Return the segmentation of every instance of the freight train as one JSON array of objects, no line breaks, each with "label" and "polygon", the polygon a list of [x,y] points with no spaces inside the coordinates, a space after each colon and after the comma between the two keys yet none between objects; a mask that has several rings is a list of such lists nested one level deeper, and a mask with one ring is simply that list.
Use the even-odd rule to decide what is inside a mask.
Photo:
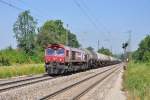
[{"label": "freight train", "polygon": [[45,64],[45,69],[46,71],[49,75],[60,74],[68,73],[73,72],[82,71],[94,68],[96,68],[111,65],[116,64],[120,62],[119,60],[113,57],[98,53],[99,52],[90,51],[86,49],[74,48],[60,44],[51,44],[47,46],[45,50],[45,58],[44,56]]}]

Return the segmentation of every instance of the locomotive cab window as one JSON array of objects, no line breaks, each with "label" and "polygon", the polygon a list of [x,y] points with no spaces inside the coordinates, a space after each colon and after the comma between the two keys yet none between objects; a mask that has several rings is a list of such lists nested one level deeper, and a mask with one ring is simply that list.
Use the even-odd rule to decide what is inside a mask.
[{"label": "locomotive cab window", "polygon": [[64,49],[62,48],[58,48],[60,49],[56,50],[57,55],[64,55]]},{"label": "locomotive cab window", "polygon": [[54,50],[50,48],[49,48],[47,49],[46,50],[46,54],[49,55],[54,55],[55,54],[55,50]]}]

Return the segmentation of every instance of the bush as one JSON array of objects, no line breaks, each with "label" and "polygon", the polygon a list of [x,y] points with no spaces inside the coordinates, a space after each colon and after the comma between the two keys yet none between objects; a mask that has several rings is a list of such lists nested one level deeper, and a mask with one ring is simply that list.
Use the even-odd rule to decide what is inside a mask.
[{"label": "bush", "polygon": [[133,58],[138,62],[150,62],[150,35],[147,35],[140,43],[138,48],[133,54]]},{"label": "bush", "polygon": [[11,65],[10,61],[8,57],[4,57],[1,53],[0,56],[0,66],[6,65],[7,66]]},{"label": "bush", "polygon": [[44,67],[44,65],[42,64],[26,64],[22,65],[13,66],[9,66],[5,67],[7,66],[0,67],[0,78],[6,78],[20,76],[25,75],[29,75],[40,74],[45,72]]},{"label": "bush", "polygon": [[35,63],[42,63],[44,60],[43,61],[44,57],[44,52],[40,51],[42,52],[38,51],[36,52],[35,53],[35,54],[31,56],[30,55],[30,60]]},{"label": "bush", "polygon": [[31,55],[27,54],[21,50],[7,49],[3,50],[1,50],[0,53],[0,66],[8,66],[14,64],[18,64],[29,63],[27,64],[32,63],[39,63],[43,62],[43,53],[42,52],[38,52],[35,54]]}]

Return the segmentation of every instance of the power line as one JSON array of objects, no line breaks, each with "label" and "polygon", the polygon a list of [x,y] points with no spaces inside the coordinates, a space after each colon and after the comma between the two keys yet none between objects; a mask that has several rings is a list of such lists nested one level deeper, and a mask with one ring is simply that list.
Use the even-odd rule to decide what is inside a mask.
[{"label": "power line", "polygon": [[46,17],[42,15],[46,15],[45,14],[43,11],[39,11],[39,9],[31,7],[31,6],[24,1],[22,0],[16,0],[19,1],[19,2],[24,4],[34,11],[34,14],[38,15],[37,16],[42,18],[45,19]]},{"label": "power line", "polygon": [[[80,3],[77,0],[74,0],[75,4],[79,7],[83,13],[88,19],[94,27],[94,28],[96,28],[97,31],[99,32],[102,32],[99,30],[99,27],[97,25],[98,22],[100,24],[100,21],[95,16],[93,16],[93,13],[90,11],[90,8],[85,4],[85,2],[83,2],[83,0],[80,1]],[[108,38],[110,36],[110,33],[104,25],[101,24],[102,27],[103,27],[108,36],[107,36],[107,39],[110,44],[110,49],[113,47],[111,45],[110,39]],[[82,3],[83,6],[82,7],[80,3]],[[104,41],[106,40],[106,39]],[[82,2],[81,1],[82,1]]]},{"label": "power line", "polygon": [[93,20],[85,10],[83,7],[82,9],[82,7],[78,1],[77,0],[73,0],[76,5],[80,10],[81,8],[81,10],[86,17],[87,17],[90,22],[99,33],[98,27]]},{"label": "power line", "polygon": [[[12,8],[13,8],[20,11],[24,11],[28,9],[24,9],[19,7],[11,3],[10,3],[3,0],[0,0],[0,3],[2,3]],[[39,19],[43,18],[42,19],[45,19],[45,17],[44,16],[41,16],[41,14],[40,15],[36,13],[34,13],[36,16],[38,16]],[[24,1],[17,0],[23,3],[24,3]],[[43,15],[43,14],[42,14]]]},{"label": "power line", "polygon": [[101,25],[106,32],[107,34],[108,32],[108,36],[110,32],[109,31],[105,26],[106,25],[104,25],[100,22],[98,18],[96,18],[96,15],[95,17],[91,10],[88,6],[84,1],[85,0],[81,0],[81,2],[83,6],[90,14],[94,20],[94,22],[95,20],[97,24],[98,22],[100,26]]},{"label": "power line", "polygon": [[21,11],[26,9],[23,9],[12,4],[8,2],[1,0],[0,1],[0,2],[8,6],[17,10],[21,10]]},{"label": "power line", "polygon": [[[84,1],[85,0],[81,0],[81,2],[83,6],[89,13],[92,17],[93,19],[96,23],[100,23],[98,24],[105,30],[103,32],[106,34],[107,38],[103,41],[108,40],[109,43],[111,43],[109,38],[110,36],[110,31],[104,26],[106,25],[104,25],[100,22],[99,18],[98,18],[95,16],[94,15],[88,6]],[[105,32],[106,32],[107,33],[105,33]]]},{"label": "power line", "polygon": [[95,17],[91,10],[89,6],[88,6],[84,0],[80,0],[80,1],[85,9],[87,10],[92,17],[95,22],[99,24],[97,25],[99,25],[105,30],[103,31],[107,33],[105,33],[107,36],[106,40],[105,38],[104,41],[107,40],[108,41],[110,45],[110,49],[112,49],[111,41],[109,37],[111,36],[109,35],[111,35],[109,30],[99,19],[99,17],[98,19],[96,15]]}]

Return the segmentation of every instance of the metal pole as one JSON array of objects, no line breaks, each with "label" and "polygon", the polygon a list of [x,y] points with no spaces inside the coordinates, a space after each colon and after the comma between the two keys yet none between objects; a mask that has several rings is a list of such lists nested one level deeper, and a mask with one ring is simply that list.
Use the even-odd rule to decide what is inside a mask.
[{"label": "metal pole", "polygon": [[132,60],[131,51],[131,35],[132,31],[128,31],[129,35],[128,45],[129,43],[128,50],[128,58],[130,62]]},{"label": "metal pole", "polygon": [[69,32],[68,28],[68,24],[67,25],[66,37],[66,46],[68,46],[68,32]]},{"label": "metal pole", "polygon": [[99,39],[98,42],[98,49],[97,52],[99,49]]}]

